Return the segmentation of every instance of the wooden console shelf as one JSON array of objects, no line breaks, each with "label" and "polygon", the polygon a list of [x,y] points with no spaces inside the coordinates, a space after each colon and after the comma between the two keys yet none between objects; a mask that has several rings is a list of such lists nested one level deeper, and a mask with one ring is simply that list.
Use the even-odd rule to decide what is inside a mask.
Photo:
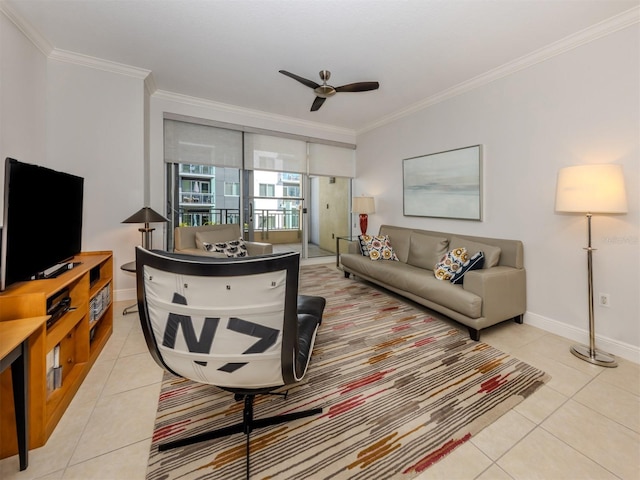
[{"label": "wooden console shelf", "polygon": [[[76,393],[113,331],[113,263],[112,252],[86,252],[72,259],[76,266],[55,278],[16,283],[0,294],[0,321],[14,320],[47,315],[48,302],[66,292],[71,300],[70,309],[29,344],[29,449],[44,445]],[[15,418],[12,400],[11,373],[9,368],[0,377],[0,459],[17,453]],[[59,363],[58,373],[61,380],[54,387],[51,367],[54,351]]]}]

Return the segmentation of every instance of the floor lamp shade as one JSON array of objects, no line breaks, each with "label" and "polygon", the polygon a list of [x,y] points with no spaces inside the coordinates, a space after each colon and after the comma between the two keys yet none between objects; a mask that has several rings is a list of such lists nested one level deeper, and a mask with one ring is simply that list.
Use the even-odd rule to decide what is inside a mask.
[{"label": "floor lamp shade", "polygon": [[587,227],[588,245],[585,249],[587,254],[588,292],[589,330],[589,346],[579,345],[572,346],[570,350],[577,357],[594,364],[607,367],[617,367],[617,362],[613,356],[596,350],[595,343],[595,333],[592,256],[594,249],[591,243],[591,219],[593,213],[604,214],[619,214],[627,212],[627,201],[622,167],[618,165],[606,164],[608,165],[585,165],[562,168],[558,173],[555,208],[557,212],[586,214],[587,220]]},{"label": "floor lamp shade", "polygon": [[362,235],[366,234],[368,223],[368,214],[375,213],[375,209],[374,198],[372,197],[360,196],[362,197],[352,197],[352,213],[358,213],[359,215],[360,227]]},{"label": "floor lamp shade", "polygon": [[608,165],[584,165],[562,168],[558,174],[556,197],[556,211],[571,213],[627,213],[627,203],[623,172],[621,165],[606,164]]}]

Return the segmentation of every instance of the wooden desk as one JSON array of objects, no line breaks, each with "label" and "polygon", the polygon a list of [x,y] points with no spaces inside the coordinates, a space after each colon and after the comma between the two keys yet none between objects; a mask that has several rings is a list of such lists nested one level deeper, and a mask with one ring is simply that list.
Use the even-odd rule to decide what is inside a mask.
[{"label": "wooden desk", "polygon": [[16,421],[19,455],[20,471],[25,470],[28,465],[28,447],[29,443],[28,416],[28,406],[29,402],[28,395],[29,345],[29,337],[43,329],[49,317],[44,316],[5,321],[0,322],[0,372],[11,366],[14,406]]}]

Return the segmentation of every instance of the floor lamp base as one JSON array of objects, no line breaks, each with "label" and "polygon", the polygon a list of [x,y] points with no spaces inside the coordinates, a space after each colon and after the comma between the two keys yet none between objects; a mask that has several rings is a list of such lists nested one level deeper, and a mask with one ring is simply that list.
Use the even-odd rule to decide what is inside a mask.
[{"label": "floor lamp base", "polygon": [[614,357],[610,355],[594,349],[592,353],[589,347],[581,345],[573,345],[570,350],[576,357],[593,364],[605,367],[617,367],[617,363]]}]

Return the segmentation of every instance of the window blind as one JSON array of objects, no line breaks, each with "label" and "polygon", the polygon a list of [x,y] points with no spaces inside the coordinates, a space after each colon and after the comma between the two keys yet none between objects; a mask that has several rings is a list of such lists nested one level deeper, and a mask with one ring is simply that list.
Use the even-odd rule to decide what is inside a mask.
[{"label": "window blind", "polygon": [[306,142],[303,141],[267,135],[251,133],[244,133],[245,157],[245,169],[254,170],[263,170],[298,173],[306,173],[307,169],[306,160]]},{"label": "window blind", "polygon": [[203,164],[242,169],[242,132],[238,131],[186,122],[164,119],[164,160],[168,163]]},{"label": "window blind", "polygon": [[309,143],[309,174],[324,176],[335,176],[351,178],[355,178],[355,150],[347,148],[315,143]]}]

